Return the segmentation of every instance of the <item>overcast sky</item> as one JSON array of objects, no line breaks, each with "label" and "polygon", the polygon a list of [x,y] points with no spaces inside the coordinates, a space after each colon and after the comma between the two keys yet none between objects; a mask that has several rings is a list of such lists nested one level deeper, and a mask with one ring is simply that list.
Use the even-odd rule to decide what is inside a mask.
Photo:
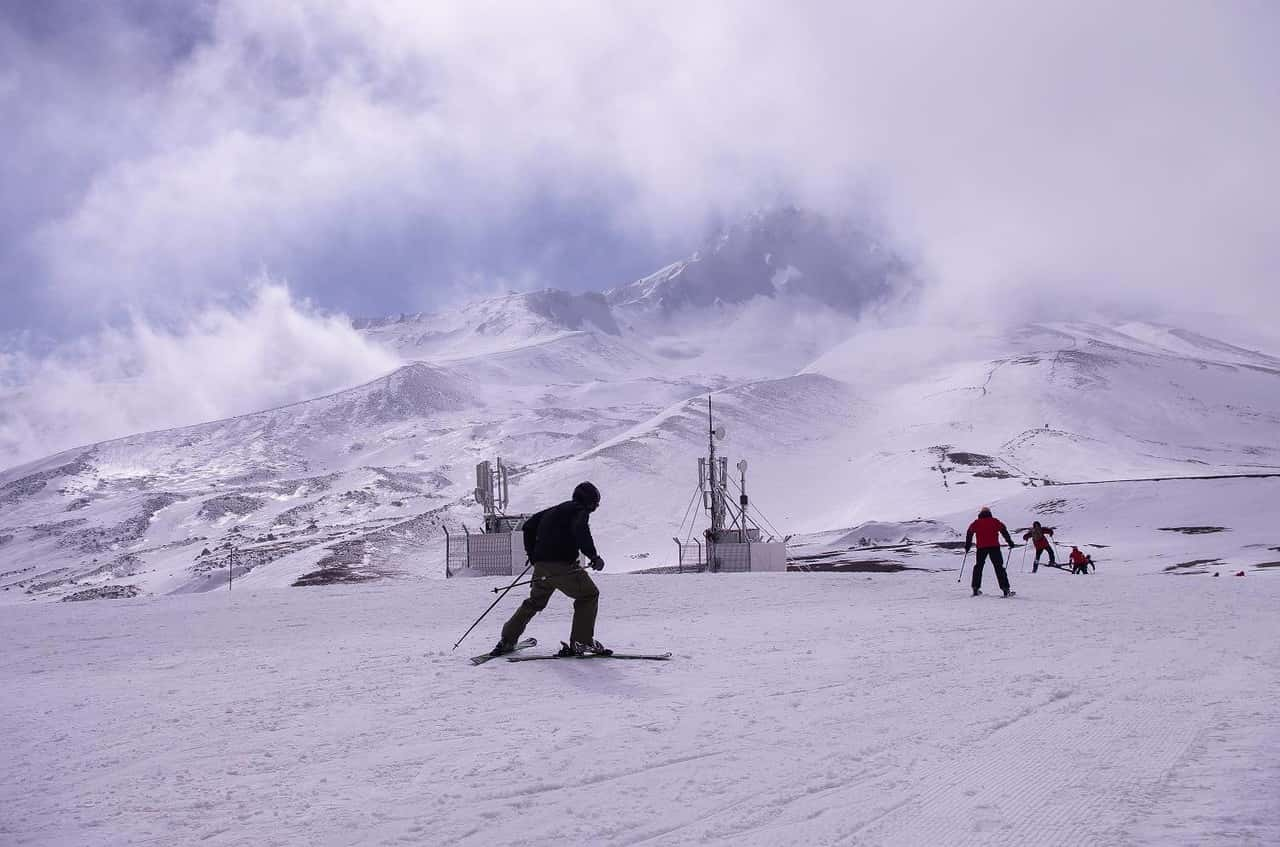
[{"label": "overcast sky", "polygon": [[[200,339],[235,315],[264,332],[279,308],[322,323],[297,337],[341,345],[321,313],[382,314],[429,309],[475,294],[548,286],[580,290],[621,284],[689,251],[711,223],[783,200],[831,213],[873,211],[922,262],[939,312],[1014,304],[1067,317],[1093,306],[1130,310],[1216,310],[1273,327],[1280,305],[1280,3],[1194,0],[914,2],[484,2],[220,0],[0,1],[0,113],[5,117],[0,189],[0,386],[22,384],[41,368],[31,357],[38,342],[120,351],[119,335],[104,341],[102,325],[130,314],[139,350],[142,320]],[[264,300],[254,284],[266,277],[289,286]]]},{"label": "overcast sky", "polygon": [[1078,286],[1239,308],[1255,295],[1275,301],[1280,203],[1280,4],[1268,2],[984,2],[632,3],[208,2],[43,0],[0,4],[0,105],[7,129],[0,165],[0,280],[4,292],[3,329],[80,329],[127,306],[158,313],[238,292],[264,270],[322,306],[364,314],[426,308],[463,290],[535,287],[599,288],[627,281],[693,245],[713,216],[737,213],[782,197],[830,211],[874,201],[942,283],[960,293],[1013,282],[1054,292]]}]

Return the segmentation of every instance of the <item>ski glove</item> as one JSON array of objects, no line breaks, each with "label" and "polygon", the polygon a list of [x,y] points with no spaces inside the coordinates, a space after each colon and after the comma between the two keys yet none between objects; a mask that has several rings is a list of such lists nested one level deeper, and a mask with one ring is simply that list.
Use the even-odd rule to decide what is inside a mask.
[{"label": "ski glove", "polygon": [[597,556],[590,561],[590,567],[597,571],[603,570],[605,563],[602,557]]}]

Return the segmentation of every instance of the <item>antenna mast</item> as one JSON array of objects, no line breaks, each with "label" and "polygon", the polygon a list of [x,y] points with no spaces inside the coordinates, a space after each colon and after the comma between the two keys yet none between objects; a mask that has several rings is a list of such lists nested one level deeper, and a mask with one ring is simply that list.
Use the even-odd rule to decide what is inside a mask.
[{"label": "antenna mast", "polygon": [[727,458],[717,456],[715,442],[725,437],[724,427],[715,428],[712,411],[712,399],[708,395],[708,430],[709,458],[699,458],[699,483],[703,492],[704,508],[709,512],[711,521],[710,531],[715,538],[723,530],[726,512],[725,491],[728,481]]},{"label": "antenna mast", "polygon": [[[729,500],[729,477],[728,457],[717,455],[716,442],[726,437],[725,426],[715,424],[713,412],[713,400],[709,394],[707,401],[708,456],[698,458],[698,482],[704,509],[710,516],[710,526],[705,532],[705,560],[703,544],[698,543],[698,567],[716,571],[750,571],[754,570],[783,571],[787,570],[786,539],[763,538],[761,528],[749,515],[750,502],[747,492],[747,460],[737,462],[739,496],[735,504]],[[676,538],[680,553],[680,568],[684,567],[687,544]],[[726,529],[726,520],[732,517],[732,527]]]},{"label": "antenna mast", "polygon": [[475,496],[478,504],[482,506],[486,518],[503,515],[509,503],[509,471],[499,456],[495,466],[487,460],[476,465],[476,481]]}]

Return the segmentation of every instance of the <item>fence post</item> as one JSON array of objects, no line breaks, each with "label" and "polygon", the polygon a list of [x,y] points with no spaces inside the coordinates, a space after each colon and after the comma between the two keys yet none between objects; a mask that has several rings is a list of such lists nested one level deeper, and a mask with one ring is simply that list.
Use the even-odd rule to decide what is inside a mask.
[{"label": "fence post", "polygon": [[446,579],[451,578],[451,572],[450,563],[452,555],[452,537],[449,531],[446,523],[442,523],[442,527],[446,537]]}]

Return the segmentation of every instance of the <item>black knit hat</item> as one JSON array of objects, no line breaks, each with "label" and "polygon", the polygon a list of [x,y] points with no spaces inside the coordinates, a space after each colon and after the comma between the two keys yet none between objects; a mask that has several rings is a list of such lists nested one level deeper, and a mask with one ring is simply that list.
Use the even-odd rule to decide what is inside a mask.
[{"label": "black knit hat", "polygon": [[572,500],[590,511],[596,510],[601,502],[601,496],[597,487],[590,482],[581,482],[575,488],[572,496]]}]

